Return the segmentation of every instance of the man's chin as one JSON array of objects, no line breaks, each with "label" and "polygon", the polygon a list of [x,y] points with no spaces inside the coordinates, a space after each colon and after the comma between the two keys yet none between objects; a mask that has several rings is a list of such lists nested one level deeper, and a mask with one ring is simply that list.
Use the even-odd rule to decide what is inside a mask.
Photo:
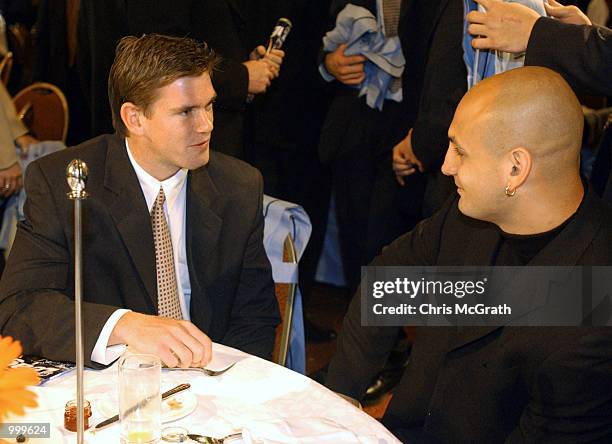
[{"label": "man's chin", "polygon": [[204,153],[196,159],[193,160],[183,167],[189,170],[195,170],[202,167],[206,166],[209,162],[210,158],[208,150]]},{"label": "man's chin", "polygon": [[464,215],[470,217],[475,217],[471,214],[470,210],[469,205],[467,205],[465,198],[460,193],[459,197],[458,206],[459,211]]}]

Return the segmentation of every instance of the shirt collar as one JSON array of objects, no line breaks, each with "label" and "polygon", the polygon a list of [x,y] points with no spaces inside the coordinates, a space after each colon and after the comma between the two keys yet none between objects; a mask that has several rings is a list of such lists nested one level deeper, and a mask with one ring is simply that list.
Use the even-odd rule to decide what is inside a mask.
[{"label": "shirt collar", "polygon": [[169,208],[173,206],[176,199],[185,183],[188,171],[186,168],[179,169],[173,176],[161,181],[152,176],[141,167],[134,158],[131,152],[127,138],[126,137],[125,143],[129,159],[135,171],[145,198],[147,204],[147,208],[151,209],[159,192],[160,186],[163,188],[167,204]]}]

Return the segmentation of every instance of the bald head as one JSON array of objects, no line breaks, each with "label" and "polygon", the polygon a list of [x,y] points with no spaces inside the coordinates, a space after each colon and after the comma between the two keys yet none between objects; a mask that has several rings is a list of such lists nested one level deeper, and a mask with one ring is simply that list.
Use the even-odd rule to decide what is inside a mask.
[{"label": "bald head", "polygon": [[583,121],[582,110],[572,90],[559,75],[545,68],[525,66],[484,80],[466,94],[459,104],[449,130],[449,145],[442,168],[443,173],[453,177],[460,196],[459,209],[468,216],[494,223],[509,233],[525,234],[542,233],[557,226],[577,209],[584,192],[579,172]]},{"label": "bald head", "polygon": [[465,113],[464,117],[472,122],[475,131],[479,132],[483,145],[500,154],[517,147],[525,147],[536,160],[534,167],[548,166],[542,173],[547,174],[557,174],[560,168],[576,168],[581,145],[583,126],[583,114],[577,98],[569,86],[560,75],[546,68],[536,67],[524,67],[505,72],[482,81],[465,95],[458,108],[457,114]]}]

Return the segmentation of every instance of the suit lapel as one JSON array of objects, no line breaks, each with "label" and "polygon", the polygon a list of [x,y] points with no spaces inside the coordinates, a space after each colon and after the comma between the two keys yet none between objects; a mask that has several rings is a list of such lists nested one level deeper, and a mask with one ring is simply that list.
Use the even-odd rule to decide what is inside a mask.
[{"label": "suit lapel", "polygon": [[[458,217],[463,220],[460,226],[461,234],[453,233],[453,236],[462,235],[466,232],[471,232],[469,240],[465,243],[466,247],[462,252],[456,252],[454,248],[448,251],[443,262],[439,265],[487,266],[492,264],[495,258],[494,256],[501,238],[499,231],[495,225],[470,218],[464,215],[457,209]],[[479,326],[477,327],[457,327],[454,336],[449,342],[449,351],[464,346],[485,336],[501,327],[497,326]],[[457,257],[456,254],[461,254],[461,257]]]},{"label": "suit lapel", "polygon": [[192,322],[204,331],[208,330],[210,323],[211,304],[210,295],[206,294],[207,276],[216,274],[217,264],[212,260],[217,257],[213,254],[217,248],[222,225],[222,219],[217,208],[218,191],[209,174],[207,166],[189,173],[187,185],[186,210],[186,228],[187,236],[186,243],[188,264],[191,288],[191,303],[190,314]]},{"label": "suit lapel", "polygon": [[108,206],[111,216],[114,221],[135,268],[151,301],[153,309],[156,313],[157,299],[156,268],[154,243],[149,211],[137,177],[132,167],[122,138],[116,136],[111,139],[108,148],[104,184],[106,189],[110,191]]},{"label": "suit lapel", "polygon": [[[443,244],[438,261],[438,265],[445,266],[488,266],[494,263],[496,251],[501,240],[501,236],[497,227],[490,223],[468,217],[460,212],[456,203],[454,208],[450,210],[456,214],[449,215],[449,217],[458,219],[457,223],[453,223],[453,228],[448,235],[442,239]],[[467,241],[461,243],[463,248],[459,249],[456,247],[457,243],[457,238],[465,238],[467,235]],[[458,201],[458,195],[455,200]]]}]

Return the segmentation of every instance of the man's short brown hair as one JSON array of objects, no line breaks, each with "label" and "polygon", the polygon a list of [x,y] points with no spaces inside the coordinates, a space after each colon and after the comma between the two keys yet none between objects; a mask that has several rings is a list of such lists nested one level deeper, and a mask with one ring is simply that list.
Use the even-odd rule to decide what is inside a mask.
[{"label": "man's short brown hair", "polygon": [[115,59],[109,74],[108,85],[108,92],[112,115],[113,126],[118,134],[123,137],[127,136],[127,129],[120,116],[120,110],[123,103],[130,102],[142,109],[145,115],[156,98],[158,89],[163,87],[182,77],[196,77],[206,72],[211,75],[218,63],[218,58],[206,45],[190,38],[181,38],[155,34],[149,34],[139,37],[129,36],[121,39],[116,49]]}]

